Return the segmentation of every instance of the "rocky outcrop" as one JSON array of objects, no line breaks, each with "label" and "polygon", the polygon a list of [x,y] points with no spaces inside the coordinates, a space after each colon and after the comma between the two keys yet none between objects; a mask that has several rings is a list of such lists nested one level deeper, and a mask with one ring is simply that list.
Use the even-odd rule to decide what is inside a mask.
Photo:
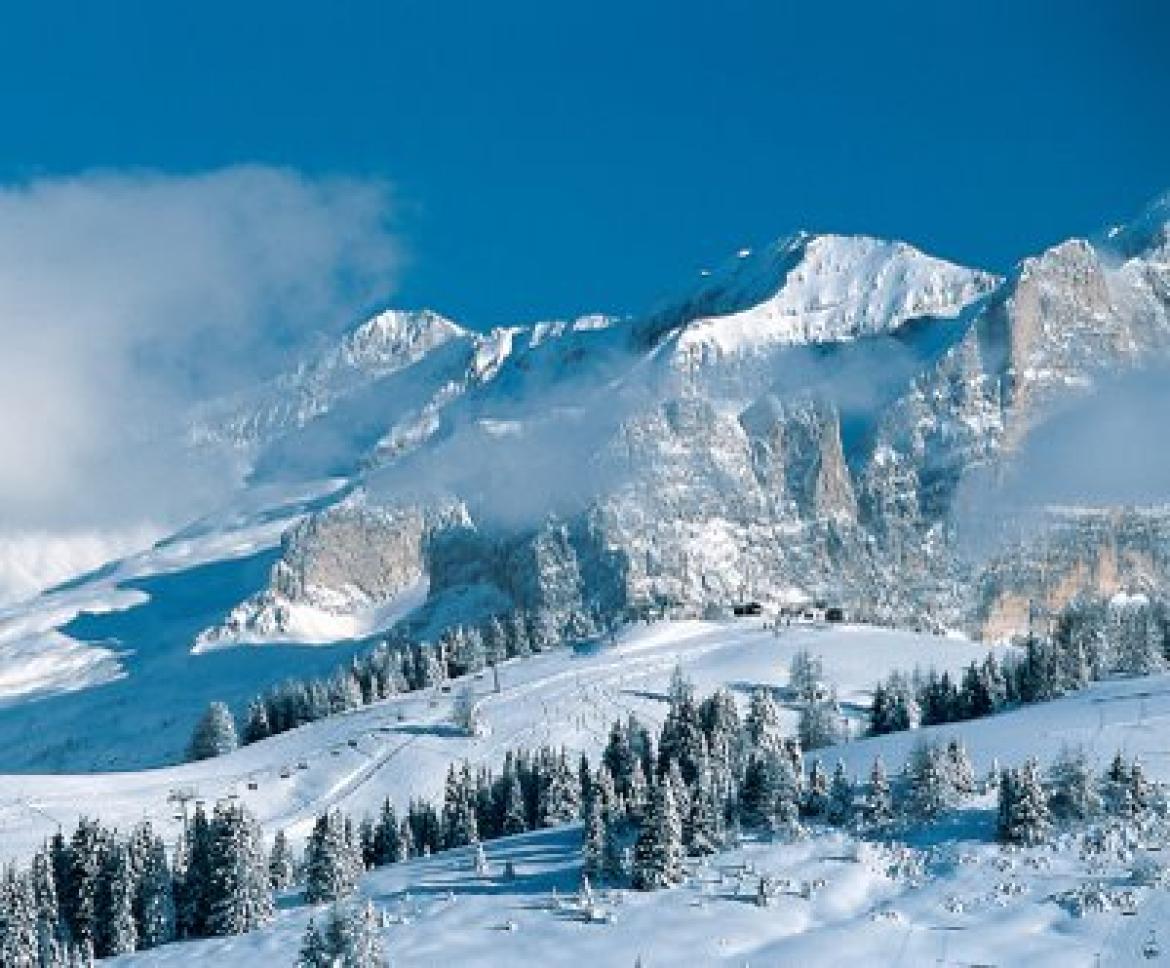
[{"label": "rocky outcrop", "polygon": [[[373,523],[324,515],[291,535],[268,589],[226,621],[228,630],[287,627],[298,604],[337,609],[378,607],[413,581],[429,585],[428,605],[416,615],[419,634],[516,608],[560,628],[655,608],[693,614],[742,599],[808,595],[831,598],[864,615],[919,624],[969,624],[992,638],[1019,630],[1025,611],[1057,607],[1079,589],[1109,590],[1113,570],[1121,587],[1142,569],[1161,575],[1160,552],[1137,553],[1139,528],[1078,525],[1077,535],[1000,559],[982,572],[962,555],[953,535],[971,512],[960,499],[975,473],[995,484],[1053,404],[1090,389],[1100,375],[1170,356],[1170,263],[1166,210],[1098,242],[1069,241],[1022,263],[1007,281],[937,260],[901,244],[861,238],[799,235],[736,258],[660,311],[636,321],[594,317],[472,334],[432,314],[384,314],[281,384],[274,405],[248,427],[277,429],[256,466],[291,465],[299,475],[391,469],[409,483],[455,465],[454,485]],[[509,456],[492,474],[521,495],[541,493],[524,475],[559,482],[547,506],[512,508],[505,526],[483,506],[493,491],[471,473],[486,446]],[[443,517],[448,492],[473,508]],[[881,385],[881,393],[856,394],[852,376]]]},{"label": "rocky outcrop", "polygon": [[308,517],[286,533],[267,587],[235,607],[220,624],[203,632],[195,643],[198,650],[235,642],[291,641],[354,637],[368,634],[398,615],[393,603],[405,595],[412,606],[420,603],[428,581],[426,550],[429,535],[439,521],[445,525],[454,511],[437,512],[414,506],[394,509],[374,509],[359,505],[343,505]]},{"label": "rocky outcrop", "polygon": [[1052,512],[1039,527],[1032,521],[1030,536],[997,555],[981,573],[971,626],[974,632],[988,641],[999,641],[1046,631],[1052,619],[1078,598],[1108,599],[1121,592],[1141,591],[1162,598],[1170,591],[1170,507],[1164,508],[1086,510]]}]

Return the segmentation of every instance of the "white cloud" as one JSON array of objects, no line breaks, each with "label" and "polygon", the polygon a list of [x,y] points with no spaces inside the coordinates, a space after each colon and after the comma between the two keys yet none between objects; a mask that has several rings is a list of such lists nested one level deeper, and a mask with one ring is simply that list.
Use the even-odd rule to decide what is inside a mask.
[{"label": "white cloud", "polygon": [[246,385],[283,363],[311,334],[352,322],[359,311],[389,294],[401,261],[400,248],[388,225],[391,197],[385,183],[339,178],[315,179],[277,168],[237,167],[204,174],[98,173],[0,187],[0,535],[130,529],[177,519],[209,502],[222,489],[224,470],[194,465],[183,447],[179,427],[188,408],[199,400]]},{"label": "white cloud", "polygon": [[1006,466],[992,465],[965,478],[956,501],[956,523],[967,552],[976,559],[998,552],[1006,542],[1015,544],[1047,526],[1042,510],[1061,507],[1102,508],[1121,506],[1162,506],[1170,504],[1170,453],[1161,444],[1166,416],[1170,411],[1170,369],[1160,364],[1142,370],[1098,374],[1092,392],[1067,397],[1034,428]]}]

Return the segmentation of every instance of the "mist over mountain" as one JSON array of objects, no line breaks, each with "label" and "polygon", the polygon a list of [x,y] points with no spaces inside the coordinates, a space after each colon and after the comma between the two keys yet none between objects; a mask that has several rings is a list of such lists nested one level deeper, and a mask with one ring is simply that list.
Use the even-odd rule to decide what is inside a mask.
[{"label": "mist over mountain", "polygon": [[[200,447],[226,449],[249,466],[254,483],[341,477],[349,532],[364,513],[381,530],[381,515],[411,509],[429,522],[406,570],[427,580],[428,598],[410,619],[428,633],[514,609],[542,612],[556,626],[587,629],[612,617],[668,608],[702,612],[751,597],[829,599],[880,620],[968,628],[975,607],[969,589],[983,562],[1004,547],[1004,514],[1030,508],[1030,526],[1042,530],[1046,506],[1079,502],[1098,507],[1156,501],[1158,451],[1140,447],[1153,428],[1170,336],[1165,201],[1140,218],[1094,242],[1074,239],[1024,261],[1005,279],[930,257],[908,245],[860,237],[796,234],[758,251],[743,250],[644,317],[590,317],[475,333],[431,311],[386,311],[273,381],[203,409],[193,431]],[[240,606],[210,640],[247,636],[255,622],[277,635],[293,633],[273,617],[289,604],[272,588]],[[296,558],[322,539],[290,537]],[[344,567],[320,588],[349,583]]]},{"label": "mist over mountain", "polygon": [[[1170,247],[1164,198],[1137,219],[1091,240],[1070,240],[1025,260],[1004,278],[937,259],[906,244],[857,236],[794,234],[755,251],[741,250],[641,317],[590,316],[475,332],[433,310],[385,310],[348,329],[258,351],[228,327],[222,342],[196,328],[162,339],[128,325],[124,354],[148,345],[163,368],[216,371],[226,391],[174,397],[140,416],[127,440],[159,441],[142,462],[106,455],[146,493],[116,491],[138,515],[88,518],[80,506],[69,526],[97,528],[87,541],[36,541],[37,557],[8,556],[18,595],[137,550],[94,573],[98,583],[146,569],[178,547],[211,546],[198,561],[228,560],[233,543],[273,556],[265,580],[226,586],[207,620],[179,635],[185,647],[207,652],[240,643],[355,641],[398,624],[425,638],[507,614],[536,615],[552,634],[582,636],[646,614],[713,615],[745,600],[833,602],[866,620],[1000,637],[1020,634],[1019,620],[987,622],[995,599],[1017,597],[1028,557],[1054,526],[1068,547],[1067,506],[1099,514],[1138,505],[1157,519],[1166,467],[1156,437],[1170,347]],[[338,247],[290,257],[247,305],[313,314],[350,298],[326,278],[367,268],[359,293],[393,268],[393,245],[368,226],[342,227],[351,205],[376,221],[369,197],[343,188],[303,217],[337,220]],[[58,630],[77,612],[70,606],[51,619],[35,593],[8,621],[22,648],[41,649],[27,629]],[[123,479],[95,473],[93,463],[59,471],[55,488],[88,469],[93,502]],[[318,190],[265,172],[236,175],[294,196]],[[1138,575],[1116,574],[1109,585],[1166,578],[1149,558]],[[191,504],[191,468],[210,475],[211,489]],[[131,322],[170,299],[145,291]],[[187,510],[187,525],[175,532],[167,501]],[[186,185],[133,186],[185,198]],[[1097,548],[1109,531],[1094,523],[1083,540]],[[100,408],[88,415],[96,428],[116,418]],[[1069,581],[1057,597],[1066,602],[1081,590]],[[92,587],[84,578],[67,595]]]}]

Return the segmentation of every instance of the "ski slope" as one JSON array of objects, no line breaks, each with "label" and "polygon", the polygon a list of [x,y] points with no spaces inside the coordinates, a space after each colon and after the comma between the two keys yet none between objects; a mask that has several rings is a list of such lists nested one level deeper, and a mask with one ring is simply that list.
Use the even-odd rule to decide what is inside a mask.
[{"label": "ski slope", "polygon": [[[537,964],[659,965],[882,964],[1096,965],[1145,963],[1142,951],[1170,913],[1170,892],[1131,884],[1129,857],[1087,863],[1067,838],[1041,848],[1004,850],[994,844],[995,795],[986,793],[932,827],[910,833],[907,848],[859,843],[845,832],[820,830],[795,845],[750,840],[692,868],[685,886],[653,894],[598,891],[591,911],[573,899],[580,879],[578,826],[536,832],[487,844],[490,872],[478,876],[468,850],[453,851],[370,872],[359,889],[383,913],[387,948],[395,966]],[[826,677],[838,686],[846,715],[857,721],[871,684],[891,670],[931,665],[955,671],[986,652],[978,643],[855,626],[766,630],[758,620],[665,623],[628,629],[615,643],[583,651],[562,650],[502,665],[500,693],[492,691],[491,673],[471,678],[491,733],[472,740],[449,725],[452,697],[461,686],[406,695],[307,726],[204,763],[121,774],[0,777],[0,843],[6,856],[24,856],[57,827],[90,810],[121,828],[148,817],[170,837],[177,833],[175,792],[206,799],[238,795],[271,833],[283,826],[299,844],[317,813],[332,805],[359,816],[389,796],[401,809],[412,796],[439,797],[448,763],[465,759],[498,767],[506,748],[552,743],[597,754],[612,718],[631,712],[657,725],[665,714],[665,688],[677,663],[704,693],[725,684],[742,700],[757,685],[782,687],[791,655],[804,647],[823,657]],[[979,773],[1035,755],[1049,761],[1065,744],[1082,744],[1101,766],[1118,748],[1142,759],[1152,777],[1170,781],[1170,676],[1102,683],[1072,696],[975,721],[850,742],[819,754],[863,776],[877,754],[896,772],[917,741],[961,737]],[[178,944],[110,961],[114,965],[292,964],[310,911],[295,894],[285,898],[273,924],[251,935]],[[1130,893],[1134,911],[1130,918],[1114,910],[1077,919],[1055,900],[1058,894],[1098,880],[1110,891]],[[767,908],[754,904],[760,875],[772,877],[779,892]],[[517,868],[514,882],[501,875],[508,860]]]},{"label": "ski slope", "polygon": [[[372,871],[361,883],[358,897],[371,900],[385,921],[384,942],[394,966],[539,964],[621,966],[727,965],[954,965],[1047,966],[1138,965],[1158,957],[1170,906],[1170,890],[1135,884],[1130,871],[1143,848],[1088,857],[1067,833],[1038,848],[1002,848],[994,843],[996,795],[984,793],[932,826],[909,832],[906,846],[863,843],[843,832],[814,827],[807,839],[790,844],[750,839],[707,860],[690,862],[684,886],[651,894],[597,889],[591,905],[580,902],[580,826],[536,832],[485,844],[490,870],[477,875],[469,848]],[[861,772],[878,753],[896,770],[911,745],[924,738],[962,736],[981,775],[997,760],[1014,764],[1031,755],[1050,756],[1067,742],[1084,743],[1101,764],[1118,746],[1141,757],[1158,779],[1169,779],[1164,755],[1170,711],[1170,676],[1100,685],[1072,697],[979,721],[854,742],[832,751]],[[292,964],[311,910],[290,895],[273,924],[256,934],[165,947],[113,961],[117,965]],[[1061,894],[1095,884],[1129,905],[1077,917],[1059,901]],[[864,654],[851,629],[835,640],[853,663]],[[691,671],[713,673],[720,658],[715,651],[694,655]],[[767,908],[755,904],[760,876],[771,878],[777,892]],[[1156,841],[1145,852],[1164,864]],[[507,862],[515,867],[515,881],[502,877]]]},{"label": "ski slope", "polygon": [[[870,688],[886,671],[932,665],[954,671],[986,653],[985,646],[965,641],[857,626],[831,627],[796,626],[774,634],[757,619],[721,622],[668,622],[630,628],[613,644],[580,651],[566,649],[508,662],[500,667],[501,692],[495,694],[490,671],[440,689],[411,693],[299,728],[210,761],[134,772],[0,776],[0,854],[24,855],[60,825],[71,828],[79,815],[91,812],[122,829],[148,817],[168,835],[177,833],[175,793],[211,801],[238,795],[271,833],[281,826],[298,842],[322,809],[336,805],[355,815],[375,811],[387,795],[402,809],[413,796],[440,797],[448,764],[465,760],[499,769],[506,750],[548,744],[596,755],[604,745],[611,722],[632,712],[657,728],[666,713],[665,689],[675,666],[680,664],[702,694],[726,684],[744,701],[756,686],[784,686],[791,657],[802,648],[823,656],[826,677],[838,686],[844,711],[858,729]],[[468,682],[475,688],[490,734],[476,739],[460,735],[451,723],[453,697]],[[796,731],[797,713],[789,708],[787,726]]]}]

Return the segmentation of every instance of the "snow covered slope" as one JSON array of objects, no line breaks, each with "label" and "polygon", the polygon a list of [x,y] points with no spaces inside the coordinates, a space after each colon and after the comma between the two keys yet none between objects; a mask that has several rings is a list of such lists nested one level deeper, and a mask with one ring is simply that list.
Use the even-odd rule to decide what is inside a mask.
[{"label": "snow covered slope", "polygon": [[[503,664],[500,694],[493,693],[490,672],[470,680],[479,696],[491,735],[468,739],[450,724],[455,690],[411,693],[293,730],[212,760],[134,773],[0,776],[0,851],[12,855],[30,850],[59,825],[68,827],[100,801],[103,821],[123,828],[146,816],[170,833],[176,830],[168,794],[187,787],[208,801],[237,794],[270,831],[280,826],[300,840],[322,808],[335,805],[356,814],[375,810],[387,795],[403,808],[413,796],[441,797],[447,765],[464,760],[498,768],[507,750],[549,743],[597,756],[613,719],[632,712],[657,727],[666,713],[665,688],[676,665],[680,665],[704,693],[727,683],[743,698],[756,685],[784,685],[791,656],[804,647],[823,655],[826,676],[838,685],[846,711],[857,723],[870,689],[886,671],[932,665],[955,672],[987,651],[976,643],[861,627],[788,629],[778,637],[755,621],[659,623],[631,628],[616,644],[580,652],[568,649]],[[138,723],[151,724],[149,695],[139,703]],[[796,712],[788,710],[785,725],[795,730]],[[144,730],[138,734],[145,745],[159,741]]]},{"label": "snow covered slope", "polygon": [[[993,840],[995,797],[983,794],[937,825],[909,832],[906,845],[859,841],[846,833],[821,831],[797,843],[750,840],[703,862],[692,862],[684,886],[650,894],[597,890],[593,906],[605,919],[590,918],[575,898],[580,881],[580,831],[572,826],[487,843],[488,870],[476,874],[470,850],[455,850],[374,871],[362,880],[358,896],[371,899],[387,919],[382,934],[394,964],[406,967],[447,963],[492,966],[536,959],[543,964],[699,964],[959,964],[1046,965],[1143,963],[1151,929],[1160,931],[1170,907],[1167,892],[1131,882],[1129,853],[1082,855],[1071,836],[1037,848],[999,848]],[[740,695],[753,684],[784,685],[783,663],[797,647],[814,646],[826,659],[826,672],[855,701],[869,675],[928,656],[951,668],[982,651],[968,644],[859,629],[802,629],[775,636],[747,625],[662,624],[627,636],[616,648],[585,656],[549,655],[504,670],[505,690],[487,701],[492,735],[476,742],[444,732],[445,700],[415,695],[303,728],[211,762],[171,770],[93,778],[6,777],[0,807],[6,850],[25,853],[59,821],[70,822],[81,808],[79,796],[100,797],[115,822],[129,823],[146,815],[166,827],[171,791],[212,797],[235,793],[266,819],[303,837],[314,808],[336,804],[358,813],[389,795],[398,805],[417,792],[437,793],[448,761],[465,756],[486,764],[512,743],[549,741],[596,752],[607,720],[632,708],[657,722],[666,704],[662,693],[675,660],[706,690],[725,683]],[[1170,676],[1099,684],[1073,696],[986,719],[851,742],[823,753],[829,763],[840,757],[852,773],[863,774],[877,754],[895,769],[924,738],[963,740],[979,773],[1035,755],[1049,759],[1066,744],[1082,744],[1099,768],[1118,750],[1142,759],[1153,778],[1170,779],[1166,756]],[[292,963],[311,909],[290,895],[271,926],[241,937],[183,943],[117,959],[119,965]],[[1060,897],[1101,881],[1103,891],[1131,894],[1133,917],[1114,910],[1076,918]],[[755,905],[756,886],[764,874],[780,888],[770,908]],[[517,877],[502,876],[510,861]]]},{"label": "snow covered slope", "polygon": [[814,235],[802,233],[756,251],[742,250],[733,260],[704,280],[704,285],[680,305],[662,313],[652,324],[658,329],[673,315],[680,329],[676,345],[684,355],[712,350],[718,355],[756,352],[774,346],[842,342],[864,337],[890,334],[911,320],[953,317],[972,301],[991,290],[997,281],[994,276],[933,258],[908,245],[859,236]]},{"label": "snow covered slope", "polygon": [[[519,614],[572,641],[641,615],[716,615],[740,599],[826,598],[855,614],[917,627],[983,629],[975,595],[995,597],[952,543],[956,496],[972,471],[1009,461],[1054,397],[1084,391],[1100,370],[1151,364],[1166,357],[1170,296],[1165,205],[1101,243],[1069,242],[1024,263],[1005,281],[925,255],[906,244],[858,237],[798,235],[741,255],[655,314],[627,319],[595,316],[473,333],[430,311],[380,313],[271,383],[203,410],[192,425],[195,447],[229,447],[251,468],[249,483],[220,516],[0,615],[0,739],[31,725],[33,744],[0,745],[0,767],[38,770],[155,765],[177,755],[194,712],[213,699],[236,701],[285,674],[325,666],[403,617],[416,637],[431,642],[449,625],[484,627],[492,617]],[[156,688],[170,697],[165,716],[145,702],[143,729],[156,739],[145,752],[115,722]],[[95,710],[112,724],[91,754],[76,746]]]},{"label": "snow covered slope", "polygon": [[[491,968],[515,964],[623,966],[808,965],[822,966],[889,965],[1109,966],[1147,964],[1150,934],[1163,938],[1170,901],[1165,890],[1133,889],[1140,902],[1133,918],[1116,911],[1078,919],[1056,903],[1056,894],[1083,886],[1086,869],[1068,857],[1027,850],[1008,857],[982,839],[988,831],[976,821],[957,833],[981,838],[960,841],[953,847],[885,850],[837,833],[796,844],[748,843],[692,868],[684,887],[650,894],[595,889],[591,910],[580,902],[580,831],[557,829],[511,837],[489,844],[487,873],[475,874],[470,850],[462,849],[377,870],[363,878],[359,898],[371,900],[389,923],[380,933],[392,964],[404,968],[453,964]],[[272,926],[244,936],[166,946],[108,962],[120,966],[215,964],[229,968],[294,962],[310,914],[320,919],[324,910],[296,906],[281,910]],[[787,885],[769,908],[756,907],[754,892],[762,875]],[[514,882],[502,876],[508,862],[518,873]],[[1121,865],[1108,870],[1120,882]]]}]

